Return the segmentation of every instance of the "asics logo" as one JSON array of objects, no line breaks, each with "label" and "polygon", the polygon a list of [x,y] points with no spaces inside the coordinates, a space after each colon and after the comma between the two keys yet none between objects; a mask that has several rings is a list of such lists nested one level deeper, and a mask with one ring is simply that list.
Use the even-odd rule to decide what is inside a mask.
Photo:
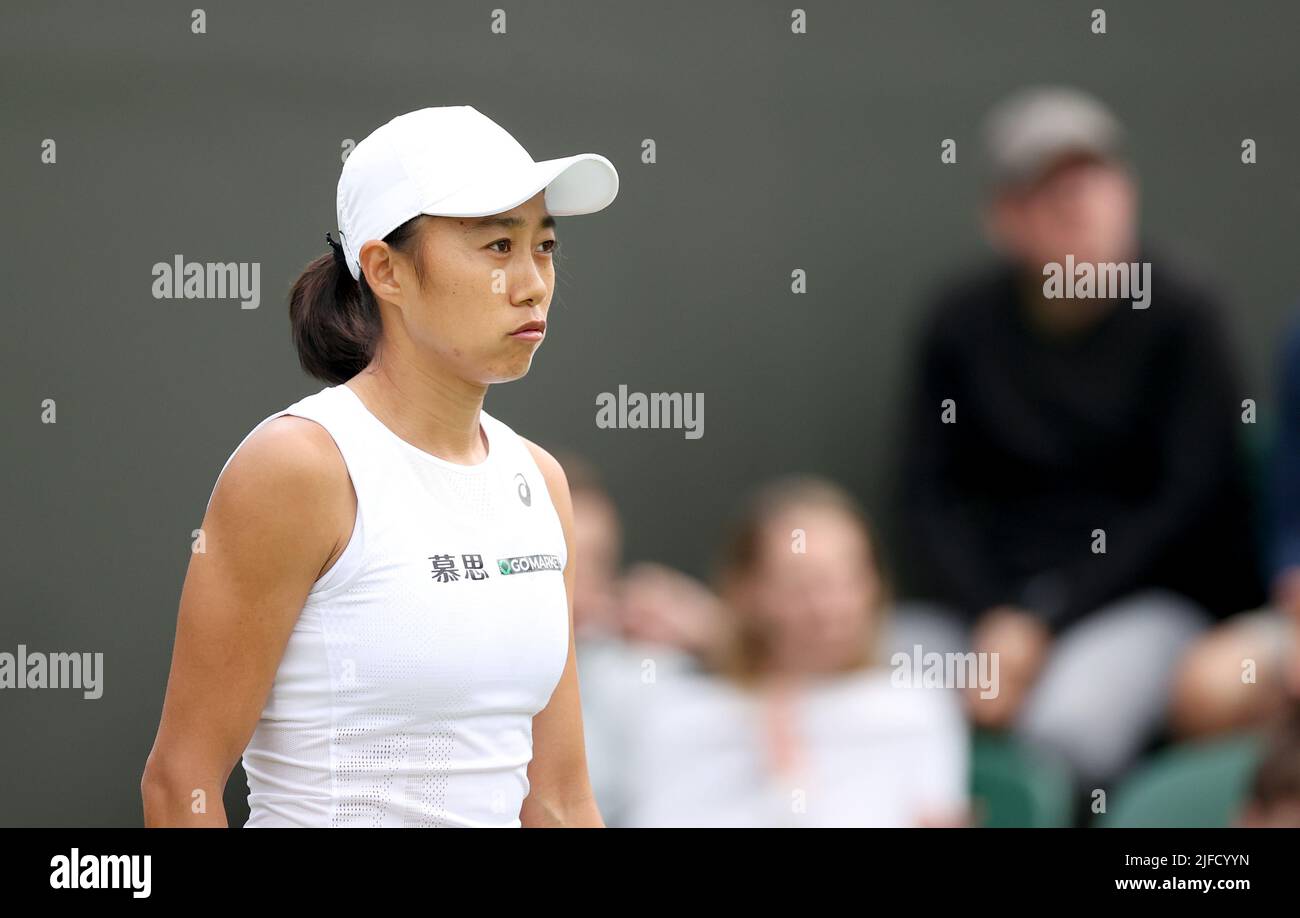
[{"label": "asics logo", "polygon": [[528,484],[522,473],[516,473],[515,479],[518,481],[517,493],[522,503],[526,506],[531,506],[531,492]]}]

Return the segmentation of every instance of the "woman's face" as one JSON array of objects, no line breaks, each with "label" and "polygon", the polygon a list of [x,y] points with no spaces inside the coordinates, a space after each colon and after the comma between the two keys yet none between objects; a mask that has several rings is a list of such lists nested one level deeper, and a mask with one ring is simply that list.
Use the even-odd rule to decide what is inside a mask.
[{"label": "woman's face", "polygon": [[759,565],[752,586],[752,609],[772,638],[777,655],[784,659],[785,666],[810,672],[831,670],[853,660],[867,641],[881,593],[881,586],[866,538],[854,520],[838,510],[820,507],[791,510],[765,527]]},{"label": "woman's face", "polygon": [[525,375],[545,333],[515,334],[517,329],[529,322],[545,323],[555,282],[552,250],[557,246],[555,220],[545,211],[544,190],[525,203],[503,213],[479,218],[428,217],[421,223],[418,254],[426,268],[422,289],[410,258],[376,259],[376,280],[370,285],[377,296],[397,306],[397,329],[386,330],[387,346],[412,351],[406,356],[425,366],[432,360],[465,381],[486,385],[513,380]]}]

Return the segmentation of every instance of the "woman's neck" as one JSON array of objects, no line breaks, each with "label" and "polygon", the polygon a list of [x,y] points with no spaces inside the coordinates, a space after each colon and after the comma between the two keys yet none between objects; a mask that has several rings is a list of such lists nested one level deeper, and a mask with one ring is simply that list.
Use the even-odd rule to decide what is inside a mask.
[{"label": "woman's neck", "polygon": [[373,359],[369,366],[346,383],[381,421],[400,437],[423,451],[453,463],[469,465],[478,464],[486,459],[488,451],[479,423],[479,416],[487,389],[486,385],[472,384],[444,372],[415,364],[390,355],[387,360]]}]

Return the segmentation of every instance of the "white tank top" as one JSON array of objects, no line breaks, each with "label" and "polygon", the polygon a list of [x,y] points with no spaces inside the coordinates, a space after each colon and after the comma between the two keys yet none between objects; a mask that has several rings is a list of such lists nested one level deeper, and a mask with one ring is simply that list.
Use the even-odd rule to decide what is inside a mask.
[{"label": "white tank top", "polygon": [[260,421],[254,430],[285,413],[311,419],[330,432],[348,467],[358,501],[355,529],[342,555],[313,586],[292,632],[261,717],[242,758],[249,785],[250,827],[520,827],[520,807],[530,788],[525,770],[532,758],[532,717],[547,705],[568,658],[569,618],[563,570],[568,561],[564,533],[544,479],[524,442],[505,424],[481,410],[480,421],[488,442],[488,459],[474,466],[457,465],[420,450],[388,429],[346,385],[336,385],[302,399]]}]

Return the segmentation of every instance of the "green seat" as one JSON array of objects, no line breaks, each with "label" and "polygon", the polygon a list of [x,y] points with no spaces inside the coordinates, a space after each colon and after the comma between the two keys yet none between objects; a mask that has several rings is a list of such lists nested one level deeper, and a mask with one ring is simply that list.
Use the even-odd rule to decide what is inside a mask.
[{"label": "green seat", "polygon": [[1223,740],[1176,746],[1161,753],[1136,771],[1117,788],[1107,814],[1100,816],[1096,824],[1103,827],[1218,828],[1231,826],[1239,813],[1260,755],[1260,741],[1252,735],[1239,735]]},{"label": "green seat", "polygon": [[1034,828],[1066,827],[1072,825],[1072,786],[1069,772],[1063,764],[1044,754],[1027,748],[1008,738],[977,732],[973,739],[971,754],[971,790],[976,825],[995,828],[1023,827]]}]

